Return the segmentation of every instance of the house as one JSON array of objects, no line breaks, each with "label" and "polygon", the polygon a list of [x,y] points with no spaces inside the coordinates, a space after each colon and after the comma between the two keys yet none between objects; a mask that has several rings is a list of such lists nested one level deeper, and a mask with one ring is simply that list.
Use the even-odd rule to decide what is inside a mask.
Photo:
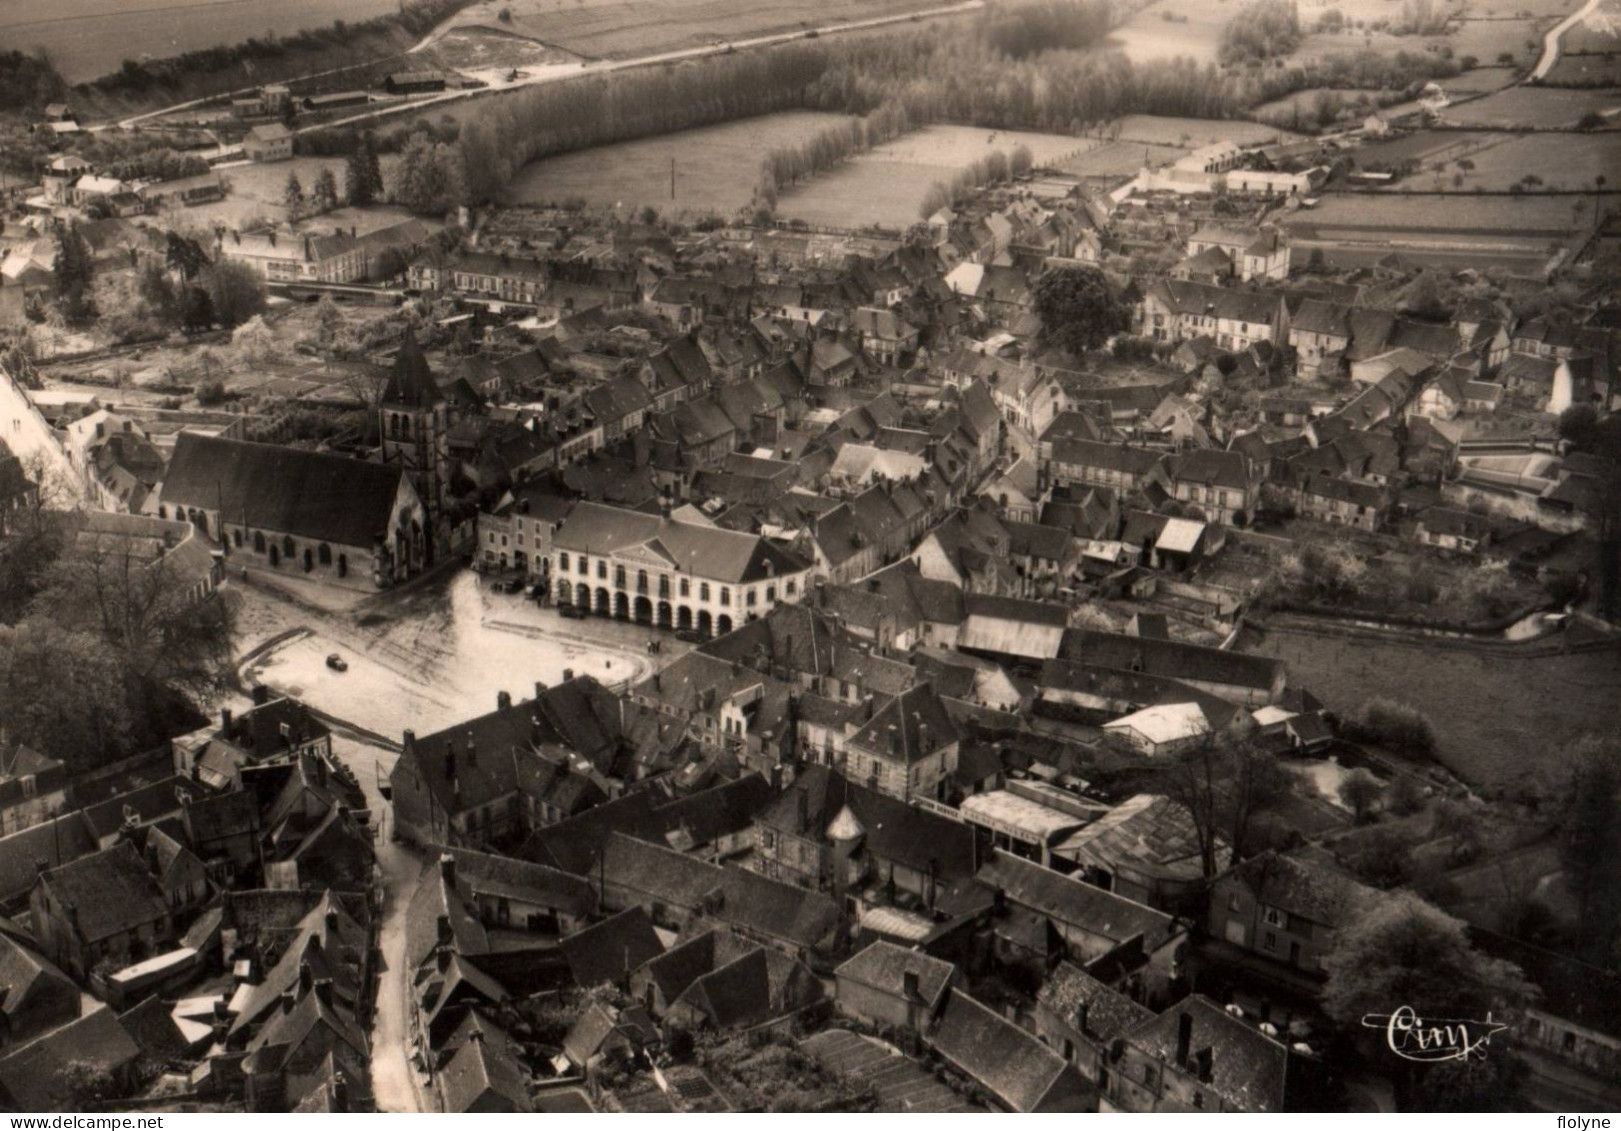
[{"label": "house", "polygon": [[1070,1064],[1020,1027],[958,989],[949,992],[937,1020],[926,1036],[927,1043],[944,1061],[986,1090],[1004,1110],[1022,1113],[1096,1111],[1097,1096]]},{"label": "house", "polygon": [[30,896],[29,907],[42,954],[80,979],[87,979],[93,969],[105,964],[117,969],[153,955],[176,936],[173,910],[139,850],[126,839],[108,848],[41,873]]},{"label": "house", "polygon": [[1477,554],[1490,542],[1491,524],[1487,516],[1456,508],[1434,506],[1423,509],[1414,523],[1414,538],[1421,543],[1444,550],[1467,555]]},{"label": "house", "polygon": [[1207,847],[1201,840],[1188,809],[1168,797],[1138,793],[1074,833],[1053,849],[1055,856],[1078,868],[1088,882],[1155,908],[1174,907],[1193,894],[1202,891],[1206,873],[1204,855],[1207,850],[1216,868],[1224,867],[1231,850],[1217,839]]},{"label": "house", "polygon": [[299,231],[269,227],[252,231],[234,231],[220,238],[216,250],[218,257],[247,265],[270,283],[318,282],[343,283],[363,281],[368,274],[370,258],[366,245],[350,230],[336,229],[326,235],[313,230]]},{"label": "house", "polygon": [[1353,308],[1324,300],[1308,298],[1303,301],[1291,320],[1288,339],[1290,345],[1296,350],[1298,375],[1305,380],[1315,379],[1331,364],[1333,359],[1343,354],[1351,342]]},{"label": "house", "polygon": [[1203,995],[1194,994],[1126,1035],[1122,1059],[1113,1075],[1110,1096],[1119,1108],[1133,1112],[1169,1111],[1278,1112],[1285,1110],[1290,1057],[1284,1045],[1245,1021],[1230,1014]]},{"label": "house", "polygon": [[946,996],[952,989],[963,990],[966,983],[955,965],[927,954],[880,940],[870,944],[834,970],[836,1010],[874,1028],[921,1033],[927,1030],[942,1008]]},{"label": "house", "polygon": [[977,885],[1000,893],[1001,915],[993,911],[992,923],[996,956],[1006,964],[1024,966],[1044,975],[1058,959],[1065,958],[1094,971],[1108,967],[1108,984],[1135,1000],[1153,1003],[1166,999],[1180,974],[1187,940],[1187,930],[1173,916],[1120,893],[1042,865],[998,848],[974,878]]},{"label": "house", "polygon": [[278,122],[255,125],[249,131],[242,144],[244,153],[250,160],[259,163],[272,162],[289,159],[294,155],[294,135],[286,126]]},{"label": "house", "polygon": [[774,949],[756,945],[729,961],[720,961],[710,970],[699,974],[671,1004],[665,1015],[666,1023],[692,1029],[725,1030],[756,1026],[771,1019],[792,1014],[822,999],[823,993],[820,982],[803,963]]},{"label": "house", "polygon": [[1073,1065],[1088,1082],[1104,1094],[1110,1093],[1118,1043],[1128,1034],[1153,1019],[1153,1011],[1107,985],[1070,961],[1061,961],[1043,983],[1037,997],[1034,1021],[1036,1037]]},{"label": "house", "polygon": [[67,804],[70,787],[63,763],[33,750],[23,743],[11,744],[0,734],[0,836],[6,836],[49,820],[61,812]]},{"label": "house", "polygon": [[904,691],[885,704],[847,741],[845,771],[850,780],[882,793],[905,800],[918,797],[940,800],[956,770],[959,736],[956,725],[932,687],[925,682]]},{"label": "house", "polygon": [[1228,525],[1246,525],[1253,517],[1259,503],[1260,477],[1246,455],[1236,450],[1201,449],[1175,454],[1166,461],[1165,468],[1173,497],[1198,509],[1207,521]]},{"label": "house", "polygon": [[1150,758],[1166,758],[1195,748],[1210,737],[1213,729],[1198,702],[1160,704],[1142,709],[1104,724],[1104,734],[1116,736],[1137,752]]},{"label": "house", "polygon": [[616,914],[564,937],[559,944],[576,986],[587,988],[606,983],[627,983],[631,973],[664,953],[664,948],[647,913],[638,905],[633,905]]},{"label": "house", "polygon": [[524,1050],[517,1040],[476,1008],[469,1010],[442,1046],[444,1062],[437,1074],[434,1094],[440,1111],[447,1113],[533,1114],[536,1109],[530,1090],[530,1075]]},{"label": "house", "polygon": [[80,1017],[80,990],[66,974],[40,953],[20,935],[8,930],[0,930],[0,982],[8,991],[0,1004],[0,1050],[16,1047]]},{"label": "house", "polygon": [[179,436],[159,493],[159,517],[185,518],[226,548],[234,564],[302,574],[321,582],[351,588],[384,588],[418,573],[426,563],[428,529],[424,505],[404,468],[302,449],[183,433]]},{"label": "house", "polygon": [[1220,349],[1230,352],[1244,351],[1259,342],[1281,344],[1287,340],[1290,321],[1287,305],[1282,295],[1267,292],[1232,290],[1219,285],[1162,278],[1148,285],[1139,307],[1141,334],[1156,341],[1177,342],[1202,336],[1212,337]]},{"label": "house", "polygon": [[1285,669],[1281,661],[1219,648],[1085,629],[1068,629],[1065,635],[1059,658],[1126,672],[1142,672],[1182,682],[1236,704],[1253,708],[1276,702],[1284,692]]},{"label": "house", "polygon": [[760,536],[589,502],[580,502],[553,534],[552,572],[556,602],[642,624],[697,631],[704,636],[725,635],[738,626],[767,615],[780,604],[798,603],[810,581],[811,565]]},{"label": "house", "polygon": [[1162,453],[1105,442],[1076,439],[1059,439],[1052,442],[1050,460],[1046,468],[1049,482],[1056,486],[1078,484],[1107,488],[1122,493],[1129,493],[1146,485],[1159,467],[1162,459]]},{"label": "house", "polygon": [[136,1069],[141,1050],[111,1009],[101,1006],[0,1057],[0,1104],[15,1112],[82,1111],[86,1102],[83,1079],[86,1072],[107,1078],[115,1095],[128,1095],[136,1083]]},{"label": "house", "polygon": [[1208,928],[1212,937],[1320,978],[1324,959],[1332,951],[1338,930],[1370,911],[1383,895],[1337,871],[1269,851],[1248,860],[1216,879],[1210,888]]},{"label": "house", "polygon": [[310,709],[297,699],[271,696],[269,689],[259,686],[254,688],[254,705],[240,714],[222,707],[218,726],[210,726],[170,740],[174,769],[177,775],[190,776],[215,790],[241,785],[241,768],[268,760],[289,759],[304,752],[330,758],[332,751],[330,730]]},{"label": "house", "polygon": [[390,776],[395,827],[401,837],[419,844],[496,844],[520,838],[533,828],[555,823],[605,799],[607,789],[617,790],[615,774],[624,772],[621,702],[589,675],[550,688],[538,687],[536,698],[515,703],[504,693],[495,711],[420,738],[408,729],[402,739],[403,750]]},{"label": "house", "polygon": [[1297,491],[1297,508],[1300,516],[1335,525],[1348,525],[1372,533],[1377,532],[1385,523],[1389,506],[1388,492],[1375,484],[1323,474],[1305,476]]},{"label": "house", "polygon": [[1221,252],[1239,279],[1246,282],[1257,279],[1282,280],[1288,277],[1290,262],[1290,247],[1285,237],[1274,228],[1242,229],[1215,226],[1201,228],[1188,238],[1187,255],[1196,257],[1208,251]]},{"label": "house", "polygon": [[883,365],[900,366],[916,352],[919,339],[919,329],[893,310],[870,307],[859,307],[851,315],[851,327],[858,336],[863,350]]}]

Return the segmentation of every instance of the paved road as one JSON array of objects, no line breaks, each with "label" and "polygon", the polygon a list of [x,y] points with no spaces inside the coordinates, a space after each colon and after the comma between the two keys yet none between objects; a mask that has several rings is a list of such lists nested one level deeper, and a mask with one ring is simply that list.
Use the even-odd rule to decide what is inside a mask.
[{"label": "paved road", "polygon": [[[549,66],[511,82],[488,88],[448,91],[425,98],[402,101],[341,118],[296,128],[294,133],[319,131],[364,122],[499,91],[506,91],[631,69],[731,53],[737,50],[780,44],[806,38],[813,29],[802,29],[625,59],[588,62],[578,66],[568,65]],[[818,27],[813,30],[818,37],[970,12],[983,8],[986,0],[959,0],[959,2],[934,8]],[[132,128],[144,121],[234,95],[252,93],[253,88],[197,99],[127,118],[117,123],[118,128]],[[409,52],[421,52],[453,27],[448,21],[431,32]],[[318,77],[351,68],[341,68],[299,78]]]},{"label": "paved road", "polygon": [[1586,0],[1585,4],[1547,32],[1544,38],[1544,51],[1538,64],[1528,81],[1541,81],[1558,61],[1562,37],[1565,32],[1584,19],[1599,7],[1601,0]]}]

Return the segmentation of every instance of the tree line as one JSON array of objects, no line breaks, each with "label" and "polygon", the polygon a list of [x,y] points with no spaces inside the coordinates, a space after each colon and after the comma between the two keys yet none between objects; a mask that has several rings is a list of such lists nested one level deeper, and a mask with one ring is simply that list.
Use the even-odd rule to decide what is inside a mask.
[{"label": "tree line", "polygon": [[852,118],[828,127],[799,145],[780,147],[769,152],[762,163],[757,199],[765,208],[774,208],[781,190],[836,167],[845,161],[927,124],[913,119],[900,101],[890,100],[862,118]]},{"label": "tree line", "polygon": [[1219,56],[1222,62],[1229,65],[1265,61],[1292,53],[1300,44],[1301,31],[1298,13],[1292,0],[1258,0],[1237,13],[1223,28]]}]

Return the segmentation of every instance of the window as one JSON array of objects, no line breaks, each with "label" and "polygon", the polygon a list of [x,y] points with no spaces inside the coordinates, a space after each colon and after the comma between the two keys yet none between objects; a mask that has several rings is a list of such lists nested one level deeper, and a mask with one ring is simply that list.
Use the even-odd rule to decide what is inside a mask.
[{"label": "window", "polygon": [[583,555],[577,559],[577,567],[579,575],[586,576],[589,574],[589,568],[588,559]]},{"label": "window", "polygon": [[775,602],[776,598],[776,593],[775,586],[769,585],[765,589],[765,599],[768,604]]},{"label": "window", "polygon": [[569,556],[567,552],[560,552],[558,559],[558,566],[559,572],[567,571],[570,566]]},{"label": "window", "polygon": [[597,578],[601,580],[606,580],[608,575],[607,572],[607,565],[605,561],[599,560],[597,563]]},{"label": "window", "polygon": [[626,571],[624,566],[615,566],[614,571],[614,583],[617,588],[624,588],[626,584]]},{"label": "window", "polygon": [[730,597],[730,589],[727,587],[721,587],[719,591],[719,601],[720,605],[729,607],[731,602]]},{"label": "window", "polygon": [[710,587],[708,583],[700,583],[699,590],[699,599],[706,602],[710,600]]},{"label": "window", "polygon": [[1268,907],[1264,910],[1263,918],[1266,925],[1281,928],[1287,928],[1287,918],[1286,913],[1276,908]]},{"label": "window", "polygon": [[757,590],[751,589],[746,592],[745,602],[747,607],[754,607],[757,603]]},{"label": "window", "polygon": [[792,597],[796,592],[796,582],[792,580],[786,581],[785,590],[786,595]]},{"label": "window", "polygon": [[761,843],[762,847],[769,850],[775,848],[776,842],[775,831],[767,829],[761,829]]},{"label": "window", "polygon": [[679,597],[686,598],[690,596],[690,580],[684,577],[679,580]]},{"label": "window", "polygon": [[1263,948],[1269,952],[1273,952],[1277,950],[1276,936],[1274,932],[1269,931],[1264,934]]}]

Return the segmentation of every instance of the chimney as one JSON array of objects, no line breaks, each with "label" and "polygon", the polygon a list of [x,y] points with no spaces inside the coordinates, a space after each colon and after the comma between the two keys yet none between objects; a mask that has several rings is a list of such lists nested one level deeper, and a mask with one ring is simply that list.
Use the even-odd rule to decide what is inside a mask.
[{"label": "chimney", "polygon": [[251,694],[254,706],[262,706],[269,702],[270,698],[270,691],[269,687],[263,684],[254,684]]},{"label": "chimney", "polygon": [[342,1072],[336,1072],[333,1077],[331,1086],[332,1106],[337,1112],[347,1112],[347,1080]]},{"label": "chimney", "polygon": [[416,736],[414,730],[406,729],[402,735],[402,746],[405,751],[413,751]]},{"label": "chimney", "polygon": [[292,991],[284,991],[280,996],[281,1012],[285,1014],[292,1011],[296,1003],[296,997]]},{"label": "chimney", "polygon": [[453,949],[448,946],[439,946],[435,952],[436,969],[442,973],[447,971],[454,954]]},{"label": "chimney", "polygon": [[46,857],[38,857],[35,861],[36,874],[42,874],[52,868],[51,862]]},{"label": "chimney", "polygon": [[[537,701],[543,697],[547,689],[546,684],[540,681],[536,681],[534,685],[535,697]],[[572,679],[572,669],[565,671],[564,676],[565,681]]]},{"label": "chimney", "polygon": [[223,1021],[228,1019],[229,1015],[228,1007],[225,998],[221,997],[214,1001],[212,1011],[214,1019],[218,1021]]},{"label": "chimney", "polygon": [[799,788],[796,792],[798,830],[802,833],[808,828],[808,796],[805,788]]},{"label": "chimney", "polygon": [[1189,1012],[1181,1012],[1178,1019],[1177,1040],[1175,1052],[1175,1063],[1180,1067],[1186,1068],[1189,1056],[1193,1026],[1193,1018]]},{"label": "chimney", "polygon": [[915,970],[907,969],[903,974],[903,988],[904,996],[910,1000],[916,1001],[921,999],[919,976]]},{"label": "chimney", "polygon": [[454,940],[450,916],[441,914],[437,919],[437,943],[442,946],[451,944]]},{"label": "chimney", "polygon": [[330,978],[324,978],[314,983],[314,993],[322,1005],[330,1008],[332,1004],[332,991],[333,983]]},{"label": "chimney", "polygon": [[467,740],[465,753],[466,765],[470,768],[476,768],[476,743],[473,735],[469,733]]},{"label": "chimney", "polygon": [[1198,1079],[1203,1082],[1211,1081],[1213,1062],[1213,1048],[1208,1046],[1196,1052],[1194,1059],[1194,1065]]},{"label": "chimney", "polygon": [[504,711],[511,709],[512,704],[511,694],[503,690],[498,692],[497,699],[497,710]]},{"label": "chimney", "polygon": [[453,791],[459,793],[459,784],[457,776],[457,763],[456,752],[453,742],[447,742],[444,760],[444,771],[447,781],[451,784]]},{"label": "chimney", "polygon": [[299,991],[300,995],[309,993],[313,986],[313,969],[308,961],[302,961],[299,967]]},{"label": "chimney", "polygon": [[920,754],[927,753],[930,749],[929,741],[930,735],[930,729],[927,723],[919,721],[917,726],[918,736],[918,744]]},{"label": "chimney", "polygon": [[1074,1027],[1077,1032],[1085,1034],[1088,1018],[1088,1003],[1082,1002],[1076,1007],[1074,1019]]},{"label": "chimney", "polygon": [[440,856],[439,863],[440,873],[446,887],[454,888],[457,878],[455,857],[449,853],[445,853]]}]

